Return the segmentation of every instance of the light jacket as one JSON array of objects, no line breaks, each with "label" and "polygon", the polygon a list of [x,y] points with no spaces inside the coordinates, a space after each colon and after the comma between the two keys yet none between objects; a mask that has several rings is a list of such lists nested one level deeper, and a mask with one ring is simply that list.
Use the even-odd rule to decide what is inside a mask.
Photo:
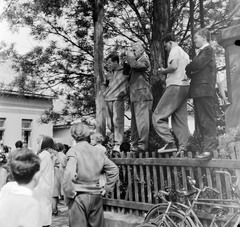
[{"label": "light jacket", "polygon": [[104,97],[106,101],[110,101],[123,100],[123,97],[126,96],[127,92],[128,78],[130,77],[127,75],[123,75],[123,68],[121,65],[117,70],[111,73],[111,76],[109,84],[104,93]]},{"label": "light jacket", "polygon": [[91,194],[100,194],[102,190],[99,184],[99,179],[101,172],[106,173],[107,181],[105,188],[106,191],[110,191],[113,190],[115,182],[117,181],[119,172],[118,168],[103,152],[99,152],[98,148],[91,145],[85,141],[80,141],[67,152],[67,159],[68,159],[66,168],[63,179],[63,190],[66,198],[74,198],[77,192],[83,192]]}]

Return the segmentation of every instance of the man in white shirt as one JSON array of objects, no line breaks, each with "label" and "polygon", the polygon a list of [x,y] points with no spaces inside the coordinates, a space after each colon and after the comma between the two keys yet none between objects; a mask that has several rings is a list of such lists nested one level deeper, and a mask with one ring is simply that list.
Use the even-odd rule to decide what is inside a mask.
[{"label": "man in white shirt", "polygon": [[[187,103],[189,86],[189,82],[186,75],[185,70],[186,65],[189,63],[189,57],[187,53],[175,42],[175,38],[172,34],[168,34],[163,38],[163,42],[165,49],[169,52],[168,63],[168,67],[164,69],[163,67],[158,70],[161,74],[166,74],[166,89],[157,106],[154,112],[152,117],[153,121],[153,125],[156,131],[160,137],[164,140],[166,144],[163,148],[159,149],[159,152],[163,150],[171,150],[186,151],[188,140],[190,134],[187,121]],[[171,115],[172,127],[173,131],[178,141],[178,148],[176,145],[174,137],[169,127],[168,123],[168,119]]]}]

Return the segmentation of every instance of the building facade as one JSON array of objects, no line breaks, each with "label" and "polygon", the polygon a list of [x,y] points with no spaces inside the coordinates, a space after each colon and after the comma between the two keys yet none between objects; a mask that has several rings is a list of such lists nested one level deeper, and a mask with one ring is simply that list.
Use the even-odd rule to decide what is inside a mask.
[{"label": "building facade", "polygon": [[40,123],[40,117],[43,112],[48,109],[53,107],[53,99],[51,96],[41,95],[31,93],[27,93],[21,94],[19,92],[9,91],[1,91],[0,96],[0,139],[3,144],[9,146],[13,151],[15,148],[15,142],[19,140],[27,142],[29,148],[36,152],[37,150],[37,139],[39,135],[44,135],[53,136],[53,127],[52,123],[44,124]]}]

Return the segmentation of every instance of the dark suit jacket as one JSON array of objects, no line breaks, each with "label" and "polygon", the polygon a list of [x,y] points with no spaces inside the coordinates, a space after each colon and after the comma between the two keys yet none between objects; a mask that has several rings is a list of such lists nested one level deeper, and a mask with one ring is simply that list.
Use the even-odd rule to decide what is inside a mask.
[{"label": "dark suit jacket", "polygon": [[187,76],[191,79],[190,88],[190,97],[194,98],[199,97],[209,96],[213,97],[215,95],[216,73],[216,67],[215,54],[213,48],[209,45],[202,49],[199,53],[193,60],[193,61],[186,66],[186,72]]},{"label": "dark suit jacket", "polygon": [[143,54],[139,59],[135,59],[134,57],[127,57],[127,60],[131,68],[130,73],[130,88],[129,86],[130,92],[130,101],[133,102],[144,101],[151,100],[153,99],[149,82],[148,74],[150,70],[150,63],[147,55]]}]

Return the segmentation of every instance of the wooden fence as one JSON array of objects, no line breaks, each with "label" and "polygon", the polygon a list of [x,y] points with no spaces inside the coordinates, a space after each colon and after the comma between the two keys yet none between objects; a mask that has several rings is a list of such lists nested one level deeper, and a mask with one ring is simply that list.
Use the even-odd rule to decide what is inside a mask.
[{"label": "wooden fence", "polygon": [[[190,151],[185,158],[183,154],[177,158],[175,153],[158,154],[154,153],[146,153],[143,159],[142,153],[137,159],[129,153],[124,157],[111,159],[119,166],[120,178],[116,185],[115,189],[110,198],[104,198],[104,204],[105,210],[110,211],[133,214],[142,216],[155,204],[160,203],[159,198],[154,195],[160,190],[170,189],[174,190],[189,187],[186,176],[190,176],[197,181],[197,186],[201,188],[208,186],[217,189],[220,193],[217,199],[229,200],[233,199],[230,187],[229,179],[226,175],[222,176],[214,171],[219,170],[225,170],[240,178],[240,159],[238,159],[240,155],[240,146],[238,145],[232,147],[231,159],[219,159],[216,151],[214,154],[214,158],[209,161],[201,161],[193,158]],[[206,219],[206,214],[201,215]],[[234,212],[233,208],[230,212]]]}]

